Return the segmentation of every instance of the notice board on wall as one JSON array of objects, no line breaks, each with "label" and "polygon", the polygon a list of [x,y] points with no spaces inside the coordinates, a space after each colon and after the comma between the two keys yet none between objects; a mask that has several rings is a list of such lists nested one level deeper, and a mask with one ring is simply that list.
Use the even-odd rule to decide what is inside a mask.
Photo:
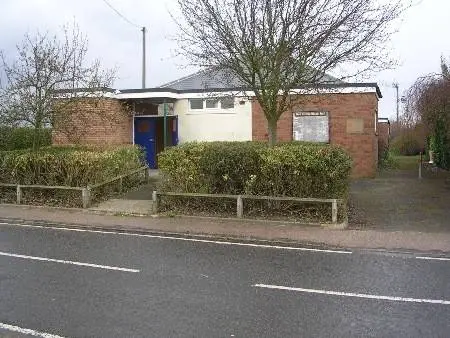
[{"label": "notice board on wall", "polygon": [[329,143],[329,117],[328,112],[297,112],[293,114],[293,140],[299,141],[314,142],[322,142]]}]

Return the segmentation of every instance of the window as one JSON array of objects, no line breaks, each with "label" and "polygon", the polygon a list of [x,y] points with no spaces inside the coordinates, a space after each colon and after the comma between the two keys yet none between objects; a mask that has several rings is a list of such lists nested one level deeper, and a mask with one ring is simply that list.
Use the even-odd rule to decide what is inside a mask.
[{"label": "window", "polygon": [[221,109],[233,109],[234,107],[234,98],[232,97],[221,98]]},{"label": "window", "polygon": [[222,113],[226,114],[235,113],[234,109],[235,105],[235,101],[234,97],[223,97],[219,98],[195,98],[189,99],[189,110],[193,113],[200,113],[204,114],[206,113],[217,114]]},{"label": "window", "polygon": [[203,109],[203,99],[190,99],[189,101],[190,105],[190,109],[193,110]]},{"label": "window", "polygon": [[217,99],[207,99],[206,102],[206,109],[210,109],[215,108],[216,110],[219,106],[219,100]]},{"label": "window", "polygon": [[293,114],[293,139],[297,141],[314,142],[322,142],[329,143],[329,117],[327,112],[299,112]]}]

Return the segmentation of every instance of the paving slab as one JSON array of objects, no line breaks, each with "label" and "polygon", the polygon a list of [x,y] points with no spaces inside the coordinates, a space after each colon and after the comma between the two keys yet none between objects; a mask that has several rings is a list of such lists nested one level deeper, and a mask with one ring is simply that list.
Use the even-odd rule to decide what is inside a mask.
[{"label": "paving slab", "polygon": [[0,218],[47,222],[51,222],[68,225],[75,225],[81,227],[128,231],[140,231],[156,233],[170,233],[196,235],[200,235],[217,238],[253,239],[268,241],[283,241],[331,246],[336,247],[395,250],[410,250],[428,252],[439,252],[450,253],[450,233],[446,232],[440,233],[433,232],[403,231],[357,230],[334,230],[303,226],[291,223],[249,220],[223,219],[188,217],[139,217],[98,214],[97,212],[88,210],[8,205],[2,204],[0,208]]},{"label": "paving slab", "polygon": [[140,200],[115,199],[112,199],[101,203],[94,207],[90,208],[90,210],[95,211],[102,211],[111,213],[124,214],[140,214],[147,215],[152,213],[153,209],[153,202],[150,200],[138,199]]}]

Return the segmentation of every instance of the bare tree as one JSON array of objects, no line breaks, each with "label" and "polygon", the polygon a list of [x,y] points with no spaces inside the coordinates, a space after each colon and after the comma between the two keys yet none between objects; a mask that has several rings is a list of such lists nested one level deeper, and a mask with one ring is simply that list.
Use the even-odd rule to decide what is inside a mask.
[{"label": "bare tree", "polygon": [[437,74],[431,74],[419,78],[408,91],[406,97],[405,114],[404,118],[410,122],[415,126],[422,125],[426,127],[426,133],[430,136],[429,141],[429,149],[435,152],[435,158],[437,165],[447,169],[450,168],[450,86],[449,65],[445,59],[441,57],[441,73]]},{"label": "bare tree", "polygon": [[450,84],[449,67],[444,58],[441,58],[441,72],[431,74],[418,78],[414,84],[407,90],[405,106],[406,113],[404,118],[413,123],[423,122],[428,126],[429,130],[433,130],[440,119],[447,127],[450,137]]},{"label": "bare tree", "polygon": [[395,30],[391,23],[408,7],[399,0],[385,2],[376,0],[177,0],[183,19],[178,20],[181,31],[180,42],[185,54],[194,65],[225,71],[239,79],[248,89],[254,92],[268,122],[269,142],[275,144],[277,137],[277,123],[280,117],[292,103],[292,89],[310,86],[336,80],[325,75],[341,66],[352,70],[348,76],[354,76],[391,67],[394,63],[383,46]]},{"label": "bare tree", "polygon": [[0,85],[0,123],[10,125],[31,126],[34,130],[34,136],[33,149],[39,148],[41,130],[57,122],[62,132],[66,130],[69,134],[74,125],[72,116],[76,102],[81,98],[102,98],[104,87],[111,87],[115,74],[115,70],[102,70],[98,59],[89,64],[87,59],[88,43],[86,36],[82,34],[76,25],[70,28],[65,26],[62,31],[62,38],[38,32],[34,35],[26,34],[22,43],[16,46],[17,55],[13,61],[9,62],[4,52],[0,53],[4,81]]}]

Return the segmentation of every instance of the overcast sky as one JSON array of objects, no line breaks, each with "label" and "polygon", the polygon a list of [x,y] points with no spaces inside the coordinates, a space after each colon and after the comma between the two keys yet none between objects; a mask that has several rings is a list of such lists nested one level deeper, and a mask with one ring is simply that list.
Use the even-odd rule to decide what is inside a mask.
[{"label": "overcast sky", "polygon": [[[141,46],[142,36],[139,28],[134,26],[121,18],[102,0],[2,0],[0,16],[0,48],[12,57],[15,46],[22,38],[24,33],[37,30],[56,32],[64,24],[76,21],[82,31],[88,35],[90,56],[101,60],[104,67],[118,67],[118,79],[114,86],[118,88],[141,88]],[[376,74],[367,81],[377,81],[384,96],[380,102],[379,115],[383,117],[395,117],[395,92],[391,85],[396,80],[399,84],[401,93],[411,85],[417,77],[433,72],[439,72],[440,55],[450,57],[450,22],[449,18],[450,8],[450,0],[423,0],[422,3],[411,9],[405,14],[398,33],[392,39],[393,53],[401,65],[395,69]],[[157,86],[193,72],[195,68],[187,67],[186,61],[177,56],[177,46],[171,37],[175,36],[176,26],[169,14],[169,10],[177,8],[175,0],[109,0],[107,1],[137,26],[146,26],[148,30],[147,39],[147,87]]]}]

